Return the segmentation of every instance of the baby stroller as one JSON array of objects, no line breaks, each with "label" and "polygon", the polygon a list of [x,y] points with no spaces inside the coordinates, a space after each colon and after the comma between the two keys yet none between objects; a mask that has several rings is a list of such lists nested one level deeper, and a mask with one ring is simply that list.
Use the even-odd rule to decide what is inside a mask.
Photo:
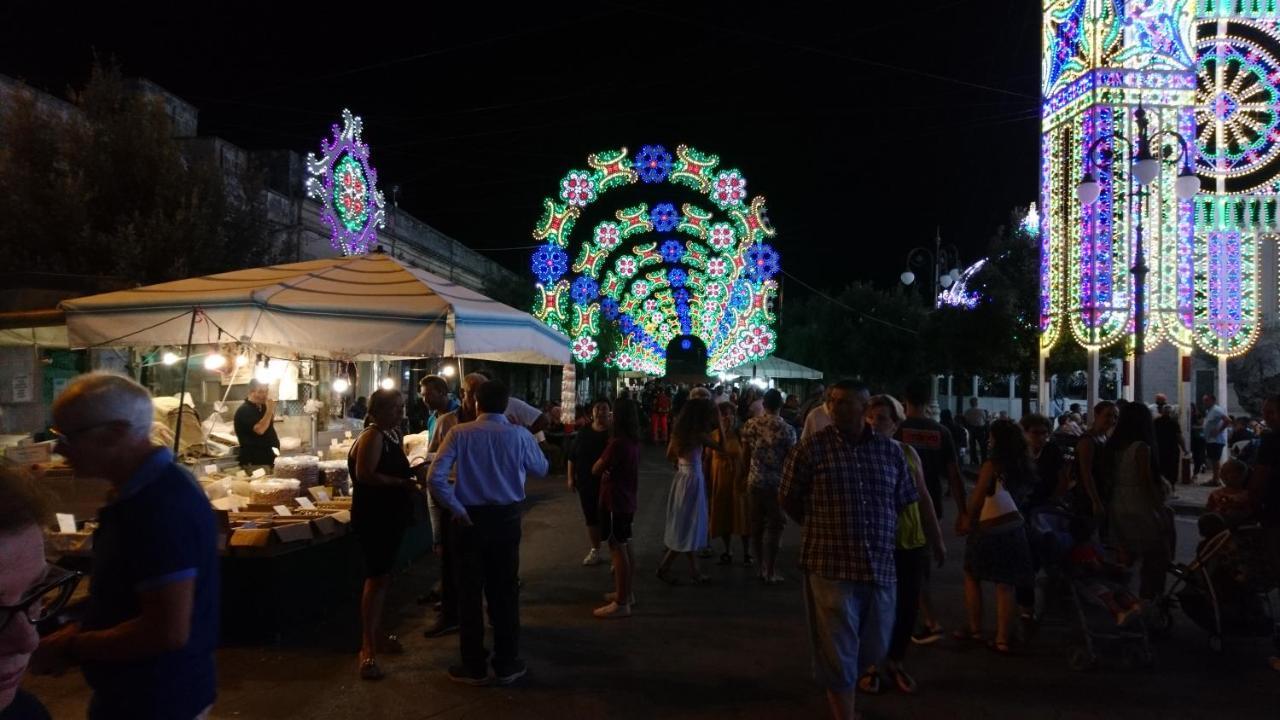
[{"label": "baby stroller", "polygon": [[1049,505],[1031,509],[1028,519],[1029,537],[1034,552],[1041,560],[1045,575],[1042,584],[1042,606],[1037,613],[1043,618],[1056,618],[1076,631],[1079,641],[1068,648],[1068,665],[1073,671],[1095,670],[1099,664],[1099,653],[1104,651],[1119,657],[1128,667],[1148,667],[1153,659],[1143,613],[1135,612],[1131,620],[1119,626],[1110,611],[1089,592],[1088,584],[1076,575],[1068,560],[1075,541],[1070,528],[1075,516],[1063,505]]},{"label": "baby stroller", "polygon": [[1274,645],[1280,651],[1280,627],[1270,593],[1280,586],[1268,553],[1263,529],[1258,526],[1248,526],[1230,530],[1223,530],[1202,543],[1191,563],[1172,565],[1170,569],[1171,582],[1167,591],[1157,602],[1154,624],[1159,634],[1169,633],[1174,623],[1172,609],[1178,608],[1197,625],[1209,633],[1208,646],[1215,652],[1222,652],[1224,637],[1271,637]]}]

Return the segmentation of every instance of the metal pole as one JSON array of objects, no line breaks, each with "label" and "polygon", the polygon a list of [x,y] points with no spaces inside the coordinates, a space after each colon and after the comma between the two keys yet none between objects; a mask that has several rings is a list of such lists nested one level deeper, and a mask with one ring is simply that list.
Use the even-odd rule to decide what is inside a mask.
[{"label": "metal pole", "polygon": [[1088,406],[1085,411],[1091,422],[1093,409],[1100,399],[1099,391],[1100,373],[1100,350],[1096,347],[1089,347],[1087,351],[1088,358],[1087,381],[1087,400]]},{"label": "metal pole", "polygon": [[194,328],[199,309],[193,307],[191,313],[191,319],[189,327],[189,331],[184,353],[182,375],[179,396],[178,417],[176,425],[173,449],[174,455],[178,454],[184,414],[184,402],[186,393],[189,365]]},{"label": "metal pole", "polygon": [[1217,393],[1218,402],[1225,412],[1229,411],[1228,396],[1228,387],[1227,356],[1218,356],[1217,389]]},{"label": "metal pole", "polygon": [[[1134,279],[1134,345],[1132,378],[1133,398],[1138,402],[1145,402],[1145,395],[1143,391],[1143,362],[1145,351],[1146,321],[1146,277],[1149,271],[1146,263],[1142,224],[1145,218],[1144,214],[1139,217],[1136,227],[1136,244],[1134,264],[1131,269]],[[1140,207],[1148,194],[1144,191],[1139,191],[1138,195]]]}]

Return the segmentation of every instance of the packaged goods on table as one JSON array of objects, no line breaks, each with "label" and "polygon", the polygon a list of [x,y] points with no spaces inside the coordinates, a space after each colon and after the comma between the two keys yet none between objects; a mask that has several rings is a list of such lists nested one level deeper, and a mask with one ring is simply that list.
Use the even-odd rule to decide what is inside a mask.
[{"label": "packaged goods on table", "polygon": [[252,503],[256,505],[267,505],[272,506],[276,505],[287,504],[299,495],[300,483],[297,479],[278,479],[255,480],[249,482]]},{"label": "packaged goods on table", "polygon": [[346,460],[341,460],[325,460],[318,463],[320,474],[320,483],[334,488],[335,492],[342,494],[350,494],[350,484],[349,471]]},{"label": "packaged goods on table", "polygon": [[311,455],[277,457],[274,467],[273,475],[276,480],[293,479],[298,480],[301,488],[313,487],[320,484],[319,473],[319,458]]}]

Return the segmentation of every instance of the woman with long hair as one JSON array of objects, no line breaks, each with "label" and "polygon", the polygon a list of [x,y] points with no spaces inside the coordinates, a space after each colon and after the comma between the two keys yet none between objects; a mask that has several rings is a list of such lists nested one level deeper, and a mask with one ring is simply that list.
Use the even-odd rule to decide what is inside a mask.
[{"label": "woman with long hair", "polygon": [[704,448],[718,449],[719,445],[712,436],[718,425],[718,415],[714,404],[709,398],[691,397],[684,405],[674,424],[667,450],[667,458],[676,464],[676,472],[669,492],[664,540],[667,550],[657,570],[657,576],[665,582],[674,583],[668,571],[678,555],[685,554],[688,558],[691,579],[697,584],[709,579],[699,571],[695,554],[707,537],[708,522],[707,501],[702,464]]},{"label": "woman with long hair", "polygon": [[600,520],[601,534],[609,544],[614,572],[614,591],[605,594],[606,605],[595,610],[594,615],[601,618],[617,618],[630,616],[635,599],[633,586],[634,574],[634,560],[631,548],[632,523],[637,507],[638,480],[641,434],[637,402],[625,398],[616,401],[611,439],[600,458],[594,463],[592,470],[600,479]]},{"label": "woman with long hair", "polygon": [[[396,390],[377,390],[370,396],[365,428],[348,453],[348,469],[355,489],[351,511],[352,521],[365,561],[365,578],[361,601],[362,639],[360,654],[360,677],[366,680],[382,679],[383,675],[375,660],[378,650],[393,654],[404,652],[396,636],[383,636],[380,631],[383,610],[394,564],[404,532],[412,523],[412,493],[415,473],[403,451],[399,428],[404,416],[405,402],[403,396]],[[426,470],[425,464],[417,471],[420,477]]]},{"label": "woman with long hair", "polygon": [[1036,474],[1023,433],[1018,425],[1008,420],[996,420],[990,426],[988,434],[988,457],[981,468],[978,480],[967,502],[967,514],[961,518],[958,530],[968,535],[964,561],[964,585],[968,627],[956,633],[957,640],[982,641],[983,607],[981,582],[992,582],[996,585],[997,628],[989,647],[1000,653],[1010,654],[1011,632],[1015,615],[1015,586],[1034,583],[1029,544],[1023,528],[1024,520],[1013,499],[1014,495],[1034,485]]},{"label": "woman with long hair", "polygon": [[747,504],[746,471],[733,405],[726,401],[718,405],[719,432],[720,448],[710,451],[710,536],[721,538],[724,548],[719,564],[728,565],[733,563],[732,538],[735,534],[741,538],[744,561],[748,566],[754,561],[750,554],[749,515]]},{"label": "woman with long hair", "polygon": [[1108,515],[1109,541],[1126,552],[1131,560],[1141,560],[1139,596],[1144,599],[1154,598],[1163,591],[1165,575],[1171,554],[1169,539],[1171,517],[1166,502],[1170,490],[1159,472],[1158,451],[1153,420],[1149,408],[1143,403],[1127,403],[1121,408],[1117,425],[1107,447],[1114,468],[1112,492]]}]

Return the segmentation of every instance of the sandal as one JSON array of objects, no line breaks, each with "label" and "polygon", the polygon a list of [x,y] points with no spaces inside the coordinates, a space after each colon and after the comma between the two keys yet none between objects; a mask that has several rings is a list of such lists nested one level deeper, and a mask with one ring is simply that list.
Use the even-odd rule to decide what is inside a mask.
[{"label": "sandal", "polygon": [[987,648],[1000,655],[1009,656],[1014,655],[1009,643],[992,640],[987,643]]},{"label": "sandal", "polygon": [[395,634],[388,634],[379,644],[378,650],[382,653],[395,655],[404,653],[404,647]]},{"label": "sandal", "polygon": [[384,674],[380,669],[376,662],[373,658],[367,658],[361,661],[359,672],[361,680],[372,681],[380,680],[384,678]]},{"label": "sandal", "polygon": [[719,558],[718,565],[731,565],[733,562],[733,557],[731,553],[722,553]]},{"label": "sandal", "polygon": [[899,691],[905,694],[914,695],[917,691],[918,687],[915,680],[900,666],[895,667],[890,667],[888,671]]},{"label": "sandal", "polygon": [[881,677],[878,671],[873,668],[864,673],[857,682],[857,687],[859,691],[869,695],[880,695],[883,691]]},{"label": "sandal", "polygon": [[983,637],[981,633],[965,629],[958,629],[952,632],[952,638],[960,642],[971,643],[979,643],[983,641]]}]

